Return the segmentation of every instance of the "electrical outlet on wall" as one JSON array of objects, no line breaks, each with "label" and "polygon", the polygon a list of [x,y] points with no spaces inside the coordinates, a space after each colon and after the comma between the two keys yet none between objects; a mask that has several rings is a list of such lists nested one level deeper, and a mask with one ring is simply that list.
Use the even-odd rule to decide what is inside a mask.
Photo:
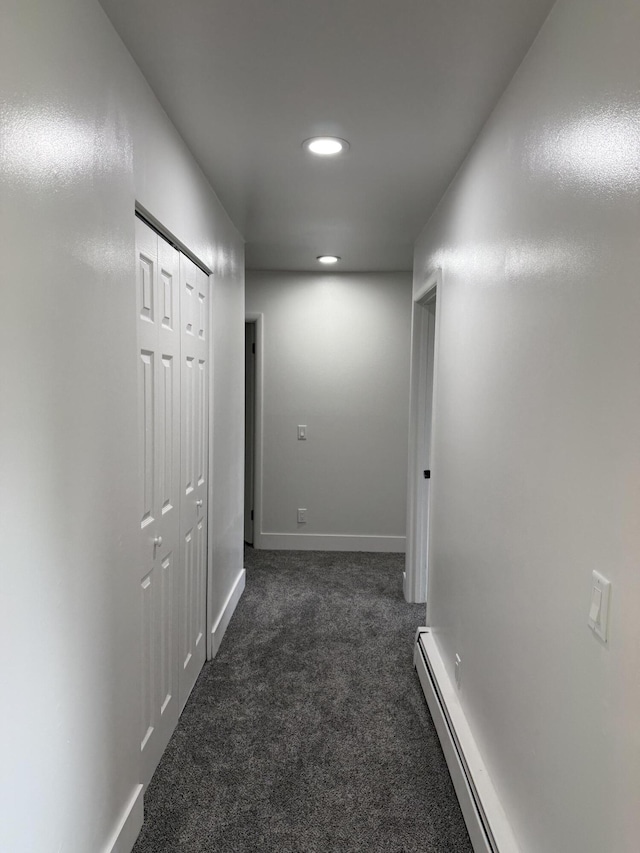
[{"label": "electrical outlet on wall", "polygon": [[455,678],[457,687],[460,688],[461,684],[462,670],[462,663],[460,655],[456,654],[455,657]]},{"label": "electrical outlet on wall", "polygon": [[298,508],[297,513],[297,523],[307,523],[307,508]]}]

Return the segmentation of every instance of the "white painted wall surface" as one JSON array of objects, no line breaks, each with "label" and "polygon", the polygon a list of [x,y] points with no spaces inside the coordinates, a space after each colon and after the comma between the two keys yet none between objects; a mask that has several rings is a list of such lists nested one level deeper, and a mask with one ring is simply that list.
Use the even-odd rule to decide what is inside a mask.
[{"label": "white painted wall surface", "polygon": [[223,445],[233,428],[242,433],[242,397],[229,389],[242,374],[243,246],[239,237],[96,2],[92,0],[11,0],[3,4],[0,43],[0,229],[3,251],[0,323],[0,522],[2,597],[0,637],[3,700],[1,713],[0,849],[18,853],[105,853],[111,848],[139,781],[139,602],[137,576],[136,354],[133,209],[136,198],[214,270],[215,327],[237,328],[237,344],[230,330],[216,346],[215,426],[221,437],[215,451],[214,506],[229,501],[223,518],[212,513],[211,537],[220,597],[230,590],[242,563],[242,456],[235,444]]},{"label": "white painted wall surface", "polygon": [[[263,365],[264,389],[261,531],[256,531],[256,547],[404,550],[405,537],[411,282],[410,273],[356,274],[314,274],[247,271],[246,312],[264,315]],[[297,441],[297,424],[307,424],[307,441]],[[307,508],[307,524],[297,524],[297,507]]]},{"label": "white painted wall surface", "polygon": [[222,617],[227,600],[239,581],[239,575],[244,572],[244,289],[244,260],[243,247],[237,240],[220,240],[218,267],[230,264],[225,272],[214,276],[212,294],[213,317],[211,326],[214,344],[210,422],[213,426],[214,443],[212,459],[210,512],[209,519],[209,548],[212,571],[209,588],[212,618],[210,622],[214,628]]},{"label": "white painted wall surface", "polygon": [[[442,322],[434,466],[433,556],[428,611],[452,679],[455,653],[462,657],[461,701],[524,853],[632,853],[640,837],[640,649],[638,625],[640,610],[640,382],[640,205],[640,16],[636,0],[560,0],[448,193],[416,245],[414,288],[436,267],[442,267],[444,283],[438,306]],[[610,647],[604,648],[587,628],[592,569],[612,580]]]}]

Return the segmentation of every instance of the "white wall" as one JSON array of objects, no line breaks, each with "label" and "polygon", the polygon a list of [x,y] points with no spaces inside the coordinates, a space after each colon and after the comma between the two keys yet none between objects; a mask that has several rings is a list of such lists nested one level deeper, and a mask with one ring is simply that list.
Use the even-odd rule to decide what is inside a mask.
[{"label": "white wall", "polygon": [[[256,531],[256,548],[304,548],[403,551],[405,542],[406,474],[411,278],[410,273],[358,274],[326,274],[247,271],[246,312],[264,314],[264,410],[261,533]],[[308,523],[299,526],[296,514],[298,506],[308,509]],[[307,441],[297,441],[297,424],[307,424]]]},{"label": "white wall", "polygon": [[[640,610],[640,385],[640,205],[640,17],[636,0],[560,0],[437,212],[429,222],[415,249],[415,289],[432,269],[442,267],[444,285],[438,300],[442,326],[434,461],[433,559],[428,612],[451,677],[455,652],[462,656],[462,703],[524,853],[631,853],[640,838],[640,649],[638,625]],[[596,569],[612,580],[610,647],[604,648],[587,627],[591,574]]]},{"label": "white wall", "polygon": [[[239,237],[102,12],[94,0],[11,0],[3,4],[0,44],[0,229],[3,252],[0,323],[0,522],[2,598],[0,670],[3,675],[1,720],[0,849],[19,853],[102,853],[110,848],[137,792],[139,743],[139,597],[137,575],[136,330],[134,280],[134,204],[137,199],[214,270],[215,334],[225,327],[216,344],[214,430],[220,436],[214,452],[215,485],[211,539],[221,601],[242,567],[242,456],[232,433],[242,431],[243,245]],[[136,816],[128,828],[135,836]]]}]

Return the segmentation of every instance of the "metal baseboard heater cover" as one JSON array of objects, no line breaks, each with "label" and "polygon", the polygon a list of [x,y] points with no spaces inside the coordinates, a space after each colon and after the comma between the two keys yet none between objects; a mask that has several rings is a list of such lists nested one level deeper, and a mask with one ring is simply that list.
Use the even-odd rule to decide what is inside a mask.
[{"label": "metal baseboard heater cover", "polygon": [[517,843],[487,771],[446,670],[434,637],[429,628],[423,627],[417,630],[414,653],[414,662],[428,706],[438,734],[475,853],[521,853]]}]

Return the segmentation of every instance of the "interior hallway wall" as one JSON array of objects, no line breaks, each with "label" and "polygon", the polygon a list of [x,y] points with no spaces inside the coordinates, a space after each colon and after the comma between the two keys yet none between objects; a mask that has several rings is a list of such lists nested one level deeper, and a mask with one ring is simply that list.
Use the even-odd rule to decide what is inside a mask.
[{"label": "interior hallway wall", "polygon": [[[405,539],[411,273],[340,274],[247,271],[246,309],[249,314],[262,313],[264,318],[263,376],[264,380],[263,474],[261,531],[255,530],[256,547],[276,548],[404,551]],[[297,424],[307,425],[307,441],[297,441]],[[297,508],[307,509],[307,523],[297,523]]]},{"label": "interior hallway wall", "polygon": [[[524,853],[625,853],[637,849],[640,836],[640,645],[637,638],[640,607],[640,384],[640,204],[640,14],[636,0],[560,0],[415,249],[415,289],[433,269],[442,267],[441,332],[434,466],[433,542],[428,615],[453,682],[455,653],[462,658],[460,699]],[[587,626],[593,569],[612,580],[609,646],[605,648]]]},{"label": "interior hallway wall", "polygon": [[140,602],[138,580],[137,358],[134,275],[134,204],[136,199],[213,270],[214,333],[217,337],[214,391],[215,480],[210,531],[218,597],[222,602],[242,568],[242,448],[243,398],[243,242],[95,0],[11,0],[3,4],[0,40],[0,231],[3,236],[2,307],[0,314],[0,526],[3,615],[0,628],[3,684],[0,802],[0,849],[19,853],[106,853],[114,848],[121,823],[131,814],[117,851],[128,849],[141,815],[138,762],[140,743]]}]

